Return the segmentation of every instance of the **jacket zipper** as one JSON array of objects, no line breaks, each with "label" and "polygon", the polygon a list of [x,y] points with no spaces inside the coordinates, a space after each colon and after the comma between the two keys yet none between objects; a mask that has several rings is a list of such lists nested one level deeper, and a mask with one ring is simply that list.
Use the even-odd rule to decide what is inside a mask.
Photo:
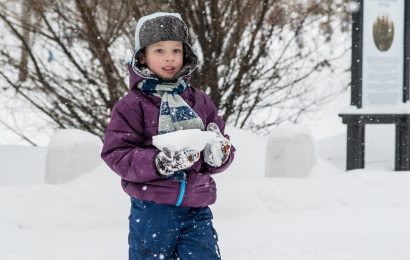
[{"label": "jacket zipper", "polygon": [[176,205],[176,206],[180,206],[181,205],[185,195],[186,189],[186,179],[184,179],[180,182],[180,186],[178,198]]}]

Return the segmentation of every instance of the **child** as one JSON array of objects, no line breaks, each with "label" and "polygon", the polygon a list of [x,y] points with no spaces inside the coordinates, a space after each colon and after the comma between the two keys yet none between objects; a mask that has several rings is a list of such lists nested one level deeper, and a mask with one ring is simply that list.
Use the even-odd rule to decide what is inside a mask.
[{"label": "child", "polygon": [[[217,235],[212,224],[212,213],[208,206],[216,201],[216,187],[211,175],[225,170],[232,163],[234,149],[227,138],[223,135],[224,123],[210,97],[203,92],[190,86],[190,75],[197,66],[198,59],[188,42],[188,30],[180,15],[175,13],[165,13],[159,12],[142,18],[137,22],[135,40],[135,52],[129,66],[130,80],[129,93],[116,103],[112,111],[112,116],[105,133],[102,157],[112,170],[121,176],[121,183],[124,190],[131,198],[131,212],[129,218],[129,259],[220,259]],[[213,143],[207,145],[202,152],[189,149],[175,151],[166,147],[160,151],[152,143],[152,136],[185,129],[198,129],[215,132],[218,137]]]}]

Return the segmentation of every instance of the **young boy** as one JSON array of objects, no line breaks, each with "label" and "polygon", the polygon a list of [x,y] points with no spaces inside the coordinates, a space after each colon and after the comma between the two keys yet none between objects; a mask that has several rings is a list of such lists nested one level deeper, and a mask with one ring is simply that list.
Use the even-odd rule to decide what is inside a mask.
[{"label": "young boy", "polygon": [[[120,176],[123,189],[131,198],[131,212],[129,218],[129,259],[220,259],[217,235],[212,224],[212,213],[208,206],[216,201],[216,187],[211,175],[225,170],[232,163],[234,150],[224,133],[224,123],[211,99],[203,92],[190,86],[190,75],[197,66],[198,59],[188,42],[188,30],[180,15],[173,13],[155,13],[141,18],[137,23],[135,39],[135,51],[129,68],[130,78],[129,93],[116,103],[112,111],[112,116],[105,133],[102,159]],[[160,151],[152,143],[152,136],[186,129],[198,129],[215,132],[218,137],[213,143],[207,145],[203,151],[185,149],[178,151],[166,148]]]}]

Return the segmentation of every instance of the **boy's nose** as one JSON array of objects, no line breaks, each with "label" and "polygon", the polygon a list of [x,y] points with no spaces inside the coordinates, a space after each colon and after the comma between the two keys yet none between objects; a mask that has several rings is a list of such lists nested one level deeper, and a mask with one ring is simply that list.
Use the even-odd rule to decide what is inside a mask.
[{"label": "boy's nose", "polygon": [[174,59],[174,57],[172,53],[168,53],[167,55],[166,53],[166,60],[169,61]]}]

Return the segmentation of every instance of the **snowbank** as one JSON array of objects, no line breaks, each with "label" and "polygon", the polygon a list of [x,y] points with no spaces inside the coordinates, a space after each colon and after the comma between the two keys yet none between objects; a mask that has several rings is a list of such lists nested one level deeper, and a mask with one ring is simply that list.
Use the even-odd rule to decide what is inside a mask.
[{"label": "snowbank", "polygon": [[[406,172],[394,172],[386,169],[366,170],[357,170],[347,173],[325,160],[318,159],[308,178],[264,178],[264,153],[267,139],[241,130],[228,128],[231,139],[237,150],[236,160],[227,172],[215,175],[218,189],[218,201],[212,207],[214,214],[214,223],[218,233],[223,259],[232,260],[264,259],[293,260],[360,260],[367,259],[378,260],[393,259],[403,260],[410,259],[410,252],[407,245],[410,240],[410,188],[410,174]],[[119,177],[102,163],[97,169],[72,181],[60,185],[34,184],[0,187],[0,253],[0,259],[17,260],[67,260],[78,259],[97,260],[127,259],[127,245],[129,200],[121,189]],[[321,147],[330,151],[335,147]],[[27,173],[34,169],[26,168]]]},{"label": "snowbank", "polygon": [[44,182],[45,160],[47,151],[47,147],[34,147],[11,145],[0,145],[0,187],[14,185],[37,184],[45,183]]}]

